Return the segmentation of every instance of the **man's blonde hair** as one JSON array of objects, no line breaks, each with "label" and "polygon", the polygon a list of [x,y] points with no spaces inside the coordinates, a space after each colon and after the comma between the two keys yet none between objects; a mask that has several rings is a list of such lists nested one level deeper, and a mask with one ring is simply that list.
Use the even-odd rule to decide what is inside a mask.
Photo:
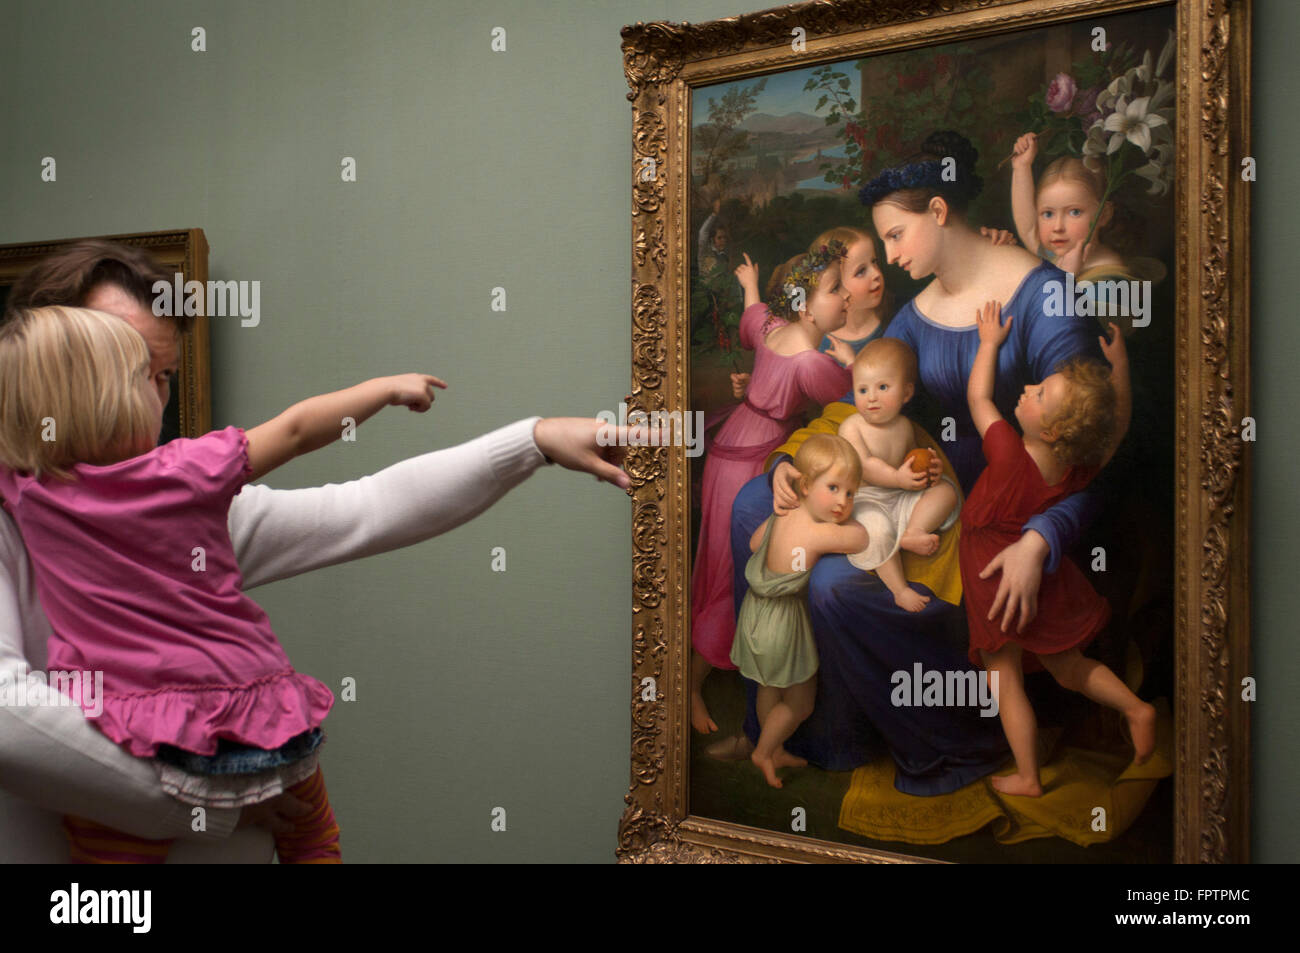
[{"label": "man's blonde hair", "polygon": [[146,451],[154,446],[156,422],[148,395],[150,355],[144,338],[122,318],[92,309],[54,306],[22,310],[0,329],[0,463],[39,478],[47,474],[69,481],[74,479],[68,469],[77,462],[104,466]]}]

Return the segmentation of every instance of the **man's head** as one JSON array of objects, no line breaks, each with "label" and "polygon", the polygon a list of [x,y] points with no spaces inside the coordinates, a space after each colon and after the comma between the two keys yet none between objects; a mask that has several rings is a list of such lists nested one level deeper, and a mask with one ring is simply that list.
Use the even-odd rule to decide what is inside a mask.
[{"label": "man's head", "polygon": [[173,302],[173,316],[156,317],[153,312],[154,284],[160,280],[171,286],[172,278],[142,249],[100,240],[88,240],[71,245],[46,257],[20,278],[10,290],[2,323],[7,323],[20,310],[49,306],[87,307],[113,314],[125,320],[144,337],[150,352],[150,378],[163,406],[169,402],[171,382],[177,372],[180,356],[180,335],[188,331],[195,320]]}]

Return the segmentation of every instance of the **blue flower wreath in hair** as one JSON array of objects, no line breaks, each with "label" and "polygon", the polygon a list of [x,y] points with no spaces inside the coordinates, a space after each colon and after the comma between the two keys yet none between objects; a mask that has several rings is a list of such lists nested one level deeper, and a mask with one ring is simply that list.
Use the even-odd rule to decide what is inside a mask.
[{"label": "blue flower wreath in hair", "polygon": [[844,243],[838,240],[831,240],[805,256],[789,273],[784,283],[775,303],[788,313],[796,313],[798,309],[793,307],[796,295],[796,289],[802,289],[805,310],[807,300],[819,283],[821,274],[827,266],[847,255],[847,248]]},{"label": "blue flower wreath in hair", "polygon": [[939,188],[944,184],[941,173],[943,164],[938,160],[925,160],[898,167],[886,169],[868,182],[858,193],[862,205],[872,206],[887,195],[900,190],[927,187]]}]

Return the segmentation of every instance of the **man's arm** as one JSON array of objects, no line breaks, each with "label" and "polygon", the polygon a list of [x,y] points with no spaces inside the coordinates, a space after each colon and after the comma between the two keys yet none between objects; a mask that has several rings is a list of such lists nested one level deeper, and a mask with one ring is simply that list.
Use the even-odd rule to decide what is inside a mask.
[{"label": "man's arm", "polygon": [[228,526],[246,589],[319,568],[397,549],[436,536],[473,519],[547,462],[532,435],[540,416],[513,423],[457,446],[405,460],[359,480],[304,489],[276,490],[260,485],[246,484],[232,500]]},{"label": "man's arm", "polygon": [[199,838],[209,842],[229,836],[239,818],[239,810],[207,809],[206,832],[192,832],[191,808],[163,793],[150,762],[133,757],[94,728],[78,706],[48,687],[43,678],[28,679],[30,647],[47,639],[50,629],[36,598],[30,566],[16,528],[8,515],[0,515],[0,787],[49,811],[79,815],[149,839]]}]

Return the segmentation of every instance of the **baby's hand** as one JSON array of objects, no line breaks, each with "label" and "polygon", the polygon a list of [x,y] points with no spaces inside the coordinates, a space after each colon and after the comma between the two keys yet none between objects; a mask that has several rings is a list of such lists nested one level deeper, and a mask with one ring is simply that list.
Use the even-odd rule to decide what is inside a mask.
[{"label": "baby's hand", "polygon": [[1026,133],[1019,137],[1014,144],[1012,162],[1013,169],[1022,170],[1030,170],[1037,153],[1037,135],[1033,133]]},{"label": "baby's hand", "polygon": [[412,373],[392,377],[388,379],[392,389],[389,404],[395,406],[405,405],[415,412],[423,412],[428,410],[435,398],[434,387],[446,389],[447,384],[439,378],[424,374]]},{"label": "baby's hand", "polygon": [[743,289],[752,288],[757,289],[758,285],[758,267],[749,257],[747,253],[743,253],[744,263],[740,265],[733,271]]},{"label": "baby's hand", "polygon": [[913,459],[905,459],[903,465],[897,468],[898,487],[905,490],[920,490],[928,487],[930,480],[929,470],[918,472],[912,468]]},{"label": "baby's hand", "polygon": [[1005,340],[1009,333],[1013,316],[1008,315],[1005,324],[1001,324],[1001,303],[996,301],[988,301],[981,310],[977,310],[976,319],[980,343],[992,343],[998,346]]},{"label": "baby's hand", "polygon": [[1125,340],[1118,326],[1113,321],[1108,324],[1112,340],[1108,342],[1105,336],[1099,336],[1099,341],[1102,352],[1110,364],[1113,372],[1128,364]]}]

